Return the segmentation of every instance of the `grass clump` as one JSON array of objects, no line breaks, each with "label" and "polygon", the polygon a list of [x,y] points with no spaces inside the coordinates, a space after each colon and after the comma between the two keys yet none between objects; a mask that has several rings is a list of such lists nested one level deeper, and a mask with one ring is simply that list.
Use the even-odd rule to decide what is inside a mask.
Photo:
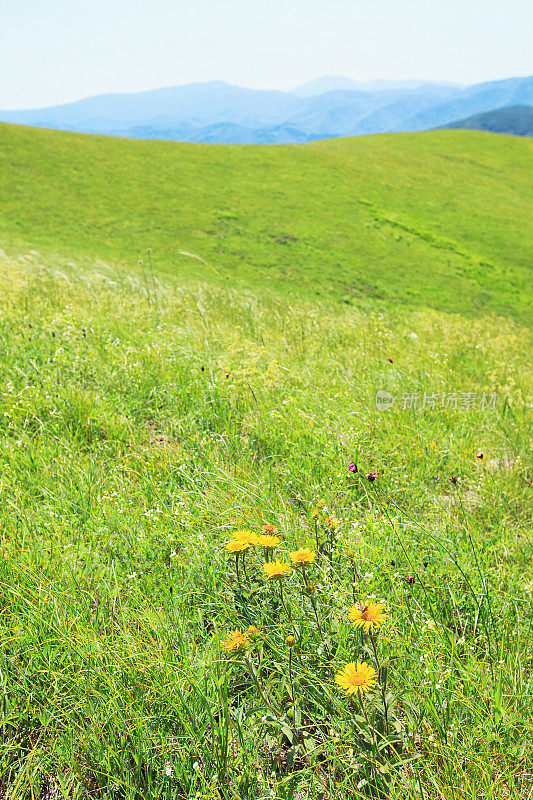
[{"label": "grass clump", "polygon": [[[529,508],[527,331],[511,319],[492,317],[470,320],[440,312],[341,308],[199,284],[180,285],[154,274],[143,281],[101,265],[88,268],[43,260],[37,252],[18,259],[1,258],[2,361],[0,366],[1,540],[0,577],[3,699],[0,781],[5,797],[200,798],[528,798],[532,779],[532,553]],[[398,398],[387,412],[375,405],[380,389]],[[429,402],[429,398],[457,393],[457,403]],[[420,397],[419,405],[399,402],[405,395]],[[482,396],[498,399],[482,408]]]}]

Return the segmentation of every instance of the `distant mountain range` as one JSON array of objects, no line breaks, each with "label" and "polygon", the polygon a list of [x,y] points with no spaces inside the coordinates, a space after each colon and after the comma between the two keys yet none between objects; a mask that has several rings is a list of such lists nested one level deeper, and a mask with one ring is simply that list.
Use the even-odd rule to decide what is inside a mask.
[{"label": "distant mountain range", "polygon": [[362,86],[345,78],[321,78],[288,92],[247,89],[216,81],[129,94],[107,94],[51,108],[19,111],[0,111],[0,121],[40,127],[135,138],[166,139],[194,142],[257,143],[293,143],[325,138],[389,132],[415,131],[444,126],[456,120],[502,107],[533,104],[533,77],[523,77],[463,87],[447,84],[400,82],[375,82]]},{"label": "distant mountain range", "polygon": [[533,136],[533,106],[517,105],[497,109],[452,122],[442,127],[451,128],[469,129],[523,136]]}]

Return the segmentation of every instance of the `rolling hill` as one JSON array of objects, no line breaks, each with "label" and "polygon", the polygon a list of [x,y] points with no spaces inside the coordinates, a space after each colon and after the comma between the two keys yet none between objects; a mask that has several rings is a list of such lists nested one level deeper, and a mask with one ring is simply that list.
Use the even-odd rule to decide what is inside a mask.
[{"label": "rolling hill", "polygon": [[111,135],[133,138],[153,138],[193,142],[250,143],[291,143],[376,133],[417,131],[440,126],[452,121],[503,106],[533,103],[533,78],[517,78],[465,87],[442,84],[411,84],[403,82],[359,84],[341,79],[323,79],[290,92],[253,90],[227,84],[220,81],[159,89],[140,93],[103,95],[49,108],[19,111],[0,111],[0,120],[4,122],[80,132]]},{"label": "rolling hill", "polygon": [[493,110],[449,123],[442,127],[456,129],[467,129],[522,136],[533,136],[533,107],[517,105]]},{"label": "rolling hill", "polygon": [[[133,268],[148,245],[160,271],[251,288],[264,287],[358,304],[391,302],[474,314],[499,313],[527,318],[531,261],[525,245],[525,228],[533,215],[525,213],[532,200],[531,174],[533,150],[530,140],[451,130],[324,141],[300,146],[261,147],[183,144],[98,137],[0,124],[0,240],[4,247],[33,247],[56,254],[96,257]],[[216,271],[180,254],[184,249],[210,262]]]}]

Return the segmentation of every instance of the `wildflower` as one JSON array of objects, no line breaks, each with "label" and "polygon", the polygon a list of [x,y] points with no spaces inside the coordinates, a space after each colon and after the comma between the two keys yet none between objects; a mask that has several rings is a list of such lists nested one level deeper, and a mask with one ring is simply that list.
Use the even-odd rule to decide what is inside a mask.
[{"label": "wildflower", "polygon": [[484,458],[484,455],[482,451],[478,451],[476,454],[476,457],[481,460]]},{"label": "wildflower", "polygon": [[285,641],[287,646],[289,647],[293,647],[296,641],[294,636],[292,635],[288,635]]},{"label": "wildflower", "polygon": [[312,517],[316,519],[319,517],[320,513],[318,510],[319,509],[314,509],[311,515]]},{"label": "wildflower", "polygon": [[258,546],[268,549],[277,547],[279,543],[280,539],[276,536],[268,535],[259,535],[257,538],[257,542]]},{"label": "wildflower", "polygon": [[247,635],[239,630],[230,632],[227,639],[221,643],[222,648],[229,653],[236,653],[242,651],[246,645]]},{"label": "wildflower", "polygon": [[227,372],[224,373],[226,379],[230,378],[229,377],[229,373]]},{"label": "wildflower", "polygon": [[415,577],[412,575],[408,575],[405,579],[405,583],[408,585],[413,585],[415,582]]},{"label": "wildflower", "polygon": [[266,563],[263,567],[263,571],[268,579],[280,579],[285,576],[289,575],[292,571],[291,564],[277,561]]},{"label": "wildflower", "polygon": [[348,470],[349,472],[354,474],[357,473],[358,469],[356,464],[354,462],[350,462],[348,465]]},{"label": "wildflower", "polygon": [[326,506],[326,502],[324,498],[322,498],[318,501],[318,505],[322,508],[323,508]]},{"label": "wildflower", "polygon": [[457,476],[452,476],[451,475],[450,480],[454,485],[457,484],[458,479]]},{"label": "wildflower", "polygon": [[258,535],[248,529],[245,529],[237,531],[233,534],[234,539],[245,543],[249,546],[255,546],[258,541]]},{"label": "wildflower", "polygon": [[169,763],[168,762],[165,766],[164,771],[165,776],[168,777],[172,777],[173,773],[172,765]]},{"label": "wildflower", "polygon": [[373,472],[364,473],[365,477],[367,478],[369,482],[374,482],[378,477],[378,472],[376,471],[371,471]]},{"label": "wildflower", "polygon": [[367,633],[371,631],[378,631],[387,619],[388,615],[382,612],[386,605],[383,603],[376,604],[369,601],[366,606],[361,608],[356,605],[353,606],[348,615],[348,617],[353,623],[355,627],[362,629]]},{"label": "wildflower", "polygon": [[340,520],[333,515],[331,515],[326,518],[326,522],[329,527],[334,530],[337,528],[340,523]]},{"label": "wildflower", "polygon": [[264,534],[270,535],[274,535],[278,533],[278,529],[274,526],[270,524],[266,524],[262,526],[261,531]]},{"label": "wildflower", "polygon": [[253,641],[254,640],[259,636],[259,631],[256,626],[252,625],[250,625],[246,631],[244,635],[248,638]]},{"label": "wildflower", "polygon": [[344,692],[349,696],[358,693],[362,693],[370,691],[376,687],[376,670],[365,662],[358,661],[356,665],[355,661],[348,664],[335,676],[335,681]]},{"label": "wildflower", "polygon": [[250,544],[246,542],[234,539],[226,544],[226,549],[231,553],[237,554],[243,552],[249,548]]},{"label": "wildflower", "polygon": [[296,564],[303,564],[303,565],[311,563],[315,560],[315,552],[307,548],[301,548],[296,551],[294,551],[289,554],[292,562]]},{"label": "wildflower", "polygon": [[387,359],[389,363],[393,363],[393,359],[391,358],[389,358]]},{"label": "wildflower", "polygon": [[200,369],[201,369],[202,373],[205,369],[206,368],[202,365]]},{"label": "wildflower", "polygon": [[309,583],[306,587],[305,591],[307,595],[311,595],[315,594],[316,590],[316,588],[314,583]]}]

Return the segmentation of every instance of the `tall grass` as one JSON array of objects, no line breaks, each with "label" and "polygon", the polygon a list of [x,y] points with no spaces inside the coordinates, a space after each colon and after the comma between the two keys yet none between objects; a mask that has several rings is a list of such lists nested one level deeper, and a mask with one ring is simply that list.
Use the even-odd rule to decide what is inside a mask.
[{"label": "tall grass", "polygon": [[[528,413],[531,401],[525,328],[497,316],[474,321],[430,311],[338,310],[322,305],[195,284],[181,286],[147,273],[146,282],[101,265],[43,264],[35,252],[17,260],[1,257],[0,449],[2,458],[0,595],[2,604],[0,784],[5,797],[197,798],[529,798],[532,794],[532,549],[529,512]],[[260,552],[247,554],[247,577],[238,581],[225,545],[236,529],[258,530],[266,521],[278,527],[280,559],[300,545],[318,550],[309,572],[323,635],[296,572],[283,584],[290,622],[275,586],[263,580]],[[368,723],[334,684],[334,675],[347,662],[361,658],[376,664],[372,641],[355,633],[347,617],[353,601],[384,600],[390,617],[377,638],[389,712],[388,731],[384,733],[381,690],[368,695]],[[497,392],[496,408],[376,409],[376,390],[392,392]],[[260,683],[253,680],[244,653],[228,659],[221,645],[230,630],[255,625],[261,634],[251,654]],[[379,478],[372,484],[362,474],[376,470]],[[295,634],[294,651],[285,644],[287,634]],[[346,466],[355,460],[360,472],[351,475]],[[327,514],[341,521],[332,531]]]}]

